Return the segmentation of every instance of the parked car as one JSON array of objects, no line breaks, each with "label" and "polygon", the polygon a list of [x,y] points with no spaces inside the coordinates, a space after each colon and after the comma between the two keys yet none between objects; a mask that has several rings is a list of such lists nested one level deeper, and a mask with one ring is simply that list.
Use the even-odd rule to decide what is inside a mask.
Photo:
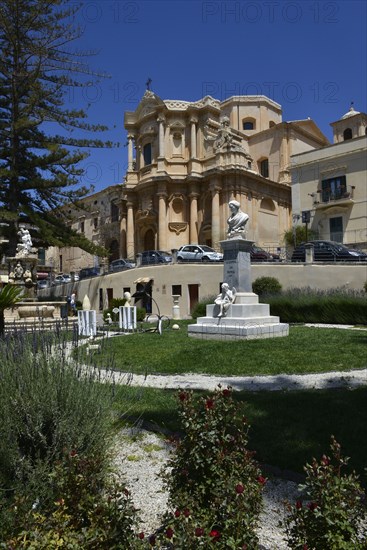
[{"label": "parked car", "polygon": [[192,245],[185,245],[179,248],[177,255],[177,262],[218,262],[223,261],[223,254],[217,252],[209,246],[203,245],[199,245],[196,244]]},{"label": "parked car", "polygon": [[163,264],[167,264],[172,262],[172,255],[165,251],[151,250],[149,251],[145,251],[141,253],[141,265]]},{"label": "parked car", "polygon": [[305,262],[305,244],[313,244],[314,248],[314,261],[323,261],[327,262],[332,261],[367,261],[367,254],[362,251],[355,249],[350,249],[343,245],[334,241],[314,240],[307,243],[302,243],[294,249],[291,259],[292,262]]},{"label": "parked car", "polygon": [[47,279],[44,279],[37,281],[37,289],[41,290],[47,288],[49,288],[49,281]]},{"label": "parked car", "polygon": [[256,245],[253,245],[251,249],[250,254],[251,262],[259,262],[266,261],[271,262],[276,261],[280,261],[280,256],[277,254],[271,253]]},{"label": "parked car", "polygon": [[96,267],[85,267],[87,268],[82,268],[79,273],[79,278],[80,280],[83,279],[100,275],[100,269]]},{"label": "parked car", "polygon": [[54,279],[52,284],[55,285],[61,284],[65,284],[71,282],[71,276],[68,274],[58,274]]},{"label": "parked car", "polygon": [[71,274],[72,276],[72,280],[76,282],[79,281],[79,273],[75,273],[75,272]]},{"label": "parked car", "polygon": [[111,261],[109,267],[109,271],[112,272],[124,270],[133,268],[135,267],[135,263],[128,261],[130,260],[122,259],[118,259]]}]

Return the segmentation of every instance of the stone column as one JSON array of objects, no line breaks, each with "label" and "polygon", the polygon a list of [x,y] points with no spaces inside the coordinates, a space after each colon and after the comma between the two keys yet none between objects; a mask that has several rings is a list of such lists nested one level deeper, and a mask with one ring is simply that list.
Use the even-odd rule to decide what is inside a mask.
[{"label": "stone column", "polygon": [[197,117],[193,116],[190,118],[191,130],[191,153],[190,158],[193,159],[197,158],[197,144],[196,129],[196,125],[198,121]]},{"label": "stone column", "polygon": [[121,203],[120,206],[120,246],[119,248],[120,258],[126,258],[127,256],[127,245],[126,241],[127,235],[127,223],[126,210],[125,212]]},{"label": "stone column", "polygon": [[167,214],[166,201],[167,195],[166,190],[166,186],[162,184],[159,188],[157,193],[159,201],[159,208],[158,231],[158,246],[159,250],[166,250],[167,246]]},{"label": "stone column", "polygon": [[189,237],[190,243],[198,243],[198,208],[197,203],[199,195],[197,192],[192,192],[189,194],[190,204],[190,218],[189,233]]},{"label": "stone column", "polygon": [[127,226],[126,239],[127,253],[127,257],[132,259],[135,258],[135,249],[134,230],[134,217],[133,202],[129,201],[127,203]]},{"label": "stone column", "polygon": [[128,139],[128,171],[133,171],[133,161],[134,163],[133,154],[133,145],[134,135],[129,133],[127,137]]},{"label": "stone column", "polygon": [[212,202],[212,245],[214,249],[219,249],[220,234],[220,212],[219,203],[220,205],[219,197],[219,193],[221,188],[216,181],[211,184]]},{"label": "stone column", "polygon": [[165,155],[165,128],[164,130],[165,117],[161,114],[157,119],[157,121],[159,125],[159,148],[158,157],[164,157]]}]

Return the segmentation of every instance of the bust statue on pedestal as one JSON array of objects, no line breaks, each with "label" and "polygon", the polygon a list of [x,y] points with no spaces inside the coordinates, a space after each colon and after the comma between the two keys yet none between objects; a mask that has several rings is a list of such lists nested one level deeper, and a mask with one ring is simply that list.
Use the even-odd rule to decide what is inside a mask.
[{"label": "bust statue on pedestal", "polygon": [[231,214],[227,220],[228,228],[228,237],[232,236],[237,233],[244,232],[247,223],[250,217],[246,213],[241,210],[239,202],[235,200],[231,200],[228,204],[231,211]]}]

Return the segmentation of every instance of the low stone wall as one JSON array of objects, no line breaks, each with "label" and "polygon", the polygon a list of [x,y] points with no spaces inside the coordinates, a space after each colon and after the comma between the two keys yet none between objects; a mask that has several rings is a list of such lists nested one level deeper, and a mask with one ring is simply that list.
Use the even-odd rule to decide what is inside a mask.
[{"label": "low stone wall", "polygon": [[62,318],[61,312],[62,314],[61,308],[66,305],[64,301],[56,302],[57,301],[33,302],[28,301],[26,302],[19,302],[11,309],[5,309],[5,322],[9,323],[12,322],[28,322],[58,320]]},{"label": "low stone wall", "polygon": [[[215,265],[203,264],[178,264],[141,267],[82,280],[77,282],[57,286],[50,289],[53,296],[61,298],[71,294],[72,289],[77,291],[78,300],[83,301],[84,295],[88,296],[92,308],[98,312],[106,308],[106,297],[122,298],[124,291],[128,290],[132,295],[136,290],[136,280],[141,279],[153,280],[152,289],[152,296],[157,303],[161,314],[173,317],[174,297],[180,289],[181,294],[178,301],[181,318],[188,318],[192,307],[196,298],[200,300],[208,296],[217,295],[220,291],[220,285],[223,281],[223,263]],[[367,263],[350,264],[314,264],[273,262],[253,264],[251,269],[252,281],[263,276],[271,276],[277,278],[282,285],[283,289],[308,287],[321,290],[340,288],[355,290],[362,290],[367,277]],[[40,295],[48,297],[47,290],[43,290]],[[157,308],[153,304],[153,313],[157,313]]]}]

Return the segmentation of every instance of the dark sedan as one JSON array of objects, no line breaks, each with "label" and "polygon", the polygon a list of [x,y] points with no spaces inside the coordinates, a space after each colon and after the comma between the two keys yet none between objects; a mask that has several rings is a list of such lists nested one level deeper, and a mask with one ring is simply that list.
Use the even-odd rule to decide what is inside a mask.
[{"label": "dark sedan", "polygon": [[295,249],[292,255],[291,262],[305,262],[305,245],[312,244],[314,248],[314,262],[320,262],[351,261],[355,262],[362,261],[367,261],[367,254],[362,251],[355,249],[351,249],[339,243],[332,241],[317,240],[300,244]]}]

